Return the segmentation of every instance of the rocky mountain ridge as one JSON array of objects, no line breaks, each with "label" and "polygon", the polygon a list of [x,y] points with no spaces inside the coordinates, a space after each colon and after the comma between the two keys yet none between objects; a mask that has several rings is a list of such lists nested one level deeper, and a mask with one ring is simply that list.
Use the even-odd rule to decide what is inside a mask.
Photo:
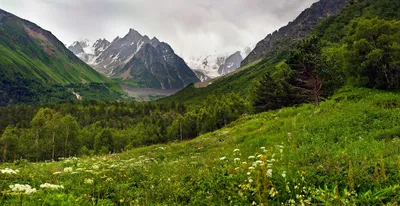
[{"label": "rocky mountain ridge", "polygon": [[243,66],[250,63],[258,60],[265,57],[269,57],[281,51],[286,50],[294,46],[297,41],[304,39],[310,35],[315,27],[325,19],[333,15],[338,15],[347,4],[348,0],[321,0],[315,3],[309,8],[304,11],[292,22],[278,30],[269,35],[264,39],[258,43],[252,52],[242,61],[241,65]]},{"label": "rocky mountain ridge", "polygon": [[161,89],[177,89],[184,88],[186,85],[200,81],[193,72],[180,57],[176,55],[170,45],[164,42],[160,42],[155,36],[151,39],[146,35],[142,35],[134,29],[130,29],[128,33],[123,38],[117,37],[111,43],[104,39],[100,39],[92,45],[79,41],[72,44],[69,48],[76,55],[99,72],[105,74],[110,77],[124,82],[135,87],[147,87]]}]

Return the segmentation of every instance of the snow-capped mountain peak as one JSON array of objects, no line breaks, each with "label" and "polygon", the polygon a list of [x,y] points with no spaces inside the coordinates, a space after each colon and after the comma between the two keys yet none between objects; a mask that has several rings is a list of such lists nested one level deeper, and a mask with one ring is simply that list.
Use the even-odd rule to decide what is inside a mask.
[{"label": "snow-capped mountain peak", "polygon": [[240,51],[238,51],[230,55],[228,54],[219,54],[207,55],[199,57],[192,57],[186,60],[187,63],[192,70],[194,70],[197,75],[202,81],[206,79],[205,76],[211,78],[215,78],[232,72],[239,68],[242,60],[248,56],[254,47],[252,44],[250,44]]}]

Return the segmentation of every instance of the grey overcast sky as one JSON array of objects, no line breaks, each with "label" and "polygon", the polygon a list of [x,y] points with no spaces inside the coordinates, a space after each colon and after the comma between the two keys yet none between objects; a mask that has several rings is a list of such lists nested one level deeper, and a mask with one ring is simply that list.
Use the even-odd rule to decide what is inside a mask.
[{"label": "grey overcast sky", "polygon": [[170,44],[178,55],[184,57],[199,56],[208,54],[231,53],[242,49],[247,45],[256,43],[275,30],[285,25],[296,17],[305,9],[318,0],[0,0],[0,8],[37,24],[43,28],[50,31],[63,42],[68,45],[79,39],[87,39],[94,41],[99,38],[105,38],[111,42],[117,36],[123,37],[128,31],[132,27],[143,35],[154,36]]}]

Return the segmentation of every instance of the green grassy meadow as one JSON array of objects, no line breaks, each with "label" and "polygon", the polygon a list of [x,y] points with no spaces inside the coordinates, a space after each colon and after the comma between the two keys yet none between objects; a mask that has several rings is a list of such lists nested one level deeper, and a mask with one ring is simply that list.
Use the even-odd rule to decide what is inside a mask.
[{"label": "green grassy meadow", "polygon": [[400,164],[400,94],[367,89],[347,88],[343,89],[316,108],[311,104],[243,117],[223,129],[203,135],[193,140],[139,148],[124,153],[90,157],[64,159],[58,162],[32,163],[23,160],[0,165],[0,205],[282,205],[396,205],[400,198],[399,192]]}]

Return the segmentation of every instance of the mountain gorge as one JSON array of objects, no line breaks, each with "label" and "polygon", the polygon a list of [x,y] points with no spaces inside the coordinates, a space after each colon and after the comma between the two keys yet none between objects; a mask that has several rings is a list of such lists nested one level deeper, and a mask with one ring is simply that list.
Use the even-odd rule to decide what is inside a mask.
[{"label": "mountain gorge", "polygon": [[151,39],[145,35],[144,36],[134,29],[130,29],[128,33],[123,38],[117,37],[111,43],[104,39],[100,39],[91,46],[87,41],[78,41],[73,43],[69,48],[76,55],[99,72],[133,87],[164,89],[179,89],[183,88],[189,84],[200,81],[195,74],[178,55],[176,55],[170,45],[164,42],[161,42],[155,37]]}]

